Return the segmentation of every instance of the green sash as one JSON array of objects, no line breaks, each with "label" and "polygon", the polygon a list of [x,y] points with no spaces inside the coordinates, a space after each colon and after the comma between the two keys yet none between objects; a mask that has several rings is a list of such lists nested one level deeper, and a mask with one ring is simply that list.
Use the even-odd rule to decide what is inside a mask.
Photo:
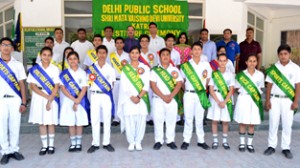
[{"label": "green sash", "polygon": [[[295,88],[294,90],[293,86],[288,80],[279,70],[275,65],[272,65],[271,67],[266,70],[266,73],[273,81],[286,95],[292,102],[294,101],[295,93]],[[297,112],[297,108],[294,112],[296,113]]]},{"label": "green sash", "polygon": [[[223,76],[219,70],[217,70],[213,72],[212,75],[213,80],[221,94],[224,100],[225,100],[229,91],[229,90],[225,81],[223,77]],[[227,108],[232,122],[233,118],[233,110],[231,97],[226,104],[227,106]]]},{"label": "green sash", "polygon": [[[144,84],[139,75],[133,68],[131,65],[127,64],[122,68],[124,69],[122,69],[124,73],[127,77],[131,83],[135,88],[138,92],[139,93],[141,92],[144,85]],[[148,113],[150,113],[150,102],[148,93],[146,93],[142,98],[142,100],[146,103],[147,107]]]},{"label": "green sash", "polygon": [[236,79],[240,84],[248,93],[259,109],[261,121],[265,120],[264,119],[264,112],[262,100],[261,95],[259,92],[258,88],[256,86],[246,74],[242,71],[236,75]]},{"label": "green sash", "polygon": [[[157,74],[164,83],[168,88],[171,93],[174,89],[176,85],[176,83],[173,79],[173,78],[169,72],[163,68],[157,66],[152,69],[152,70],[157,73]],[[180,100],[179,101],[179,97],[177,93],[176,96],[174,98],[176,101],[178,105],[178,115],[181,115],[182,114],[182,110],[180,110],[184,107],[183,106]]]},{"label": "green sash", "polygon": [[201,104],[204,109],[208,109],[211,105],[208,99],[206,94],[206,90],[199,78],[194,69],[190,63],[191,62],[187,62],[181,65],[181,69],[182,69],[185,75],[192,85],[196,92],[196,94],[197,94]]}]

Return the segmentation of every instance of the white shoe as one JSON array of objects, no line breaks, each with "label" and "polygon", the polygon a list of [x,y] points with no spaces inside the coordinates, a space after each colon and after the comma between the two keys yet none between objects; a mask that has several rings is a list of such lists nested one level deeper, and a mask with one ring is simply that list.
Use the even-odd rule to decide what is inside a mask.
[{"label": "white shoe", "polygon": [[133,144],[129,144],[128,150],[130,151],[134,151],[134,144],[132,143]]},{"label": "white shoe", "polygon": [[135,146],[136,150],[138,151],[142,151],[142,147],[140,143],[136,143]]}]

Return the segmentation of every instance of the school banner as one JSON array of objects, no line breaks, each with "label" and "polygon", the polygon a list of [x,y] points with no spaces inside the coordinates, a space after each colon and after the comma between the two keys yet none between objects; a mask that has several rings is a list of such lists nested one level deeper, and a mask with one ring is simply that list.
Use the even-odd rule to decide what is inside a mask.
[{"label": "school banner", "polygon": [[96,33],[101,33],[103,36],[104,34],[103,28],[107,26],[112,26],[114,29],[114,37],[118,36],[127,37],[127,26],[132,25],[135,29],[135,36],[137,37],[143,34],[149,34],[149,22],[155,22],[158,26],[158,33],[160,36],[164,36],[168,33],[173,33],[176,37],[182,32],[188,32],[189,20],[188,18],[189,14],[188,4],[187,0],[93,0],[93,31]]}]

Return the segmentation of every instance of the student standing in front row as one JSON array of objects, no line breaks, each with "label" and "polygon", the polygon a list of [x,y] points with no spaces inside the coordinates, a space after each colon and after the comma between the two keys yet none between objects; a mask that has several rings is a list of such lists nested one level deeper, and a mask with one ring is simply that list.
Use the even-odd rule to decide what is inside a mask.
[{"label": "student standing in front row", "polygon": [[264,77],[263,73],[255,69],[258,62],[258,59],[256,55],[250,54],[246,61],[247,69],[241,72],[236,75],[236,87],[239,93],[236,104],[234,114],[234,120],[239,123],[239,128],[240,140],[239,151],[244,152],[246,148],[245,139],[245,135],[248,126],[247,148],[250,153],[254,153],[255,150],[252,144],[253,139],[254,135],[254,126],[260,124],[264,117],[264,113],[261,95],[262,93],[261,88],[264,88]]},{"label": "student standing in front row", "polygon": [[127,140],[129,144],[128,150],[131,151],[135,150],[141,151],[142,149],[141,143],[143,139],[145,133],[146,125],[146,116],[150,111],[150,106],[149,97],[147,93],[149,89],[149,73],[150,69],[144,64],[139,62],[138,60],[140,56],[140,51],[138,47],[132,47],[129,54],[130,56],[131,62],[123,67],[120,79],[119,97],[118,108],[118,115],[121,120],[121,133],[126,129],[126,134]]},{"label": "student standing in front row", "polygon": [[26,74],[23,65],[12,57],[13,47],[13,41],[9,38],[5,37],[0,40],[0,51],[1,49],[0,58],[0,108],[0,141],[2,158],[1,159],[0,164],[4,165],[8,163],[11,157],[17,160],[22,160],[24,159],[23,155],[19,153],[19,135],[20,127],[21,113],[26,112],[26,98],[25,85],[24,81],[26,78]]},{"label": "student standing in front row", "polygon": [[228,61],[226,54],[221,54],[217,56],[219,66],[218,70],[214,71],[212,74],[212,80],[210,80],[209,85],[210,97],[210,101],[212,105],[208,110],[207,118],[212,120],[212,128],[213,140],[212,149],[217,149],[219,144],[218,141],[218,121],[222,121],[223,131],[223,140],[222,145],[226,151],[227,150],[231,149],[227,141],[228,131],[228,123],[232,120],[233,116],[233,112],[231,96],[232,96],[235,83],[233,74],[225,68]]},{"label": "student standing in front row", "polygon": [[83,126],[89,125],[88,124],[89,102],[88,102],[86,94],[88,84],[87,83],[86,72],[79,67],[79,56],[77,52],[70,52],[67,56],[68,63],[70,66],[70,68],[63,70],[60,75],[61,85],[61,89],[64,94],[62,95],[64,98],[61,104],[60,119],[60,126],[69,126],[69,132],[70,136],[71,144],[68,151],[70,152],[81,151],[82,147],[81,143],[82,137]]},{"label": "student standing in front row", "polygon": [[92,65],[88,67],[87,71],[89,80],[90,87],[89,89],[91,94],[90,98],[91,108],[91,114],[92,136],[93,138],[92,145],[87,152],[92,154],[96,150],[98,150],[100,145],[100,121],[103,121],[103,138],[102,145],[103,143],[103,148],[110,152],[116,151],[110,143],[111,119],[112,116],[114,116],[114,104],[112,91],[114,82],[116,81],[114,69],[106,62],[108,51],[105,45],[101,45],[96,48],[96,54],[98,58],[97,62]]},{"label": "student standing in front row", "polygon": [[173,149],[177,149],[175,142],[175,135],[176,119],[178,110],[178,106],[182,104],[181,103],[177,94],[181,88],[183,80],[179,72],[178,68],[170,64],[171,56],[171,52],[168,48],[164,48],[159,51],[161,65],[153,68],[151,72],[150,81],[151,87],[154,93],[152,106],[153,110],[154,127],[155,139],[154,149],[159,150],[164,142],[164,121],[166,124],[166,140],[167,146]]},{"label": "student standing in front row", "polygon": [[180,148],[183,150],[187,150],[192,136],[193,128],[193,121],[195,117],[195,123],[197,138],[197,145],[202,148],[207,150],[211,148],[205,143],[204,136],[203,124],[204,112],[209,106],[210,108],[210,103],[207,97],[206,93],[206,89],[211,76],[212,71],[209,63],[205,61],[201,61],[202,55],[202,45],[200,42],[196,42],[191,47],[193,55],[193,58],[187,62],[181,65],[181,74],[185,80],[185,84],[184,86],[185,90],[184,97],[184,113],[185,119],[183,137],[184,137],[184,141]]},{"label": "student standing in front row", "polygon": [[270,117],[269,122],[270,123],[269,128],[268,147],[263,154],[270,155],[274,153],[277,145],[277,134],[280,118],[282,123],[282,133],[281,144],[282,152],[286,158],[291,159],[294,157],[290,151],[291,136],[294,113],[294,110],[297,110],[300,91],[300,71],[299,66],[294,63],[290,60],[291,52],[290,46],[286,45],[281,45],[277,50],[279,61],[270,67],[267,71],[267,76],[266,81],[268,82],[267,86],[266,95],[266,107],[269,112]]},{"label": "student standing in front row", "polygon": [[40,55],[41,57],[41,62],[31,68],[27,81],[32,91],[32,96],[31,105],[30,109],[29,122],[35,124],[39,124],[40,136],[42,143],[42,147],[38,155],[45,155],[48,151],[48,154],[54,154],[55,150],[54,145],[55,127],[58,123],[59,100],[57,96],[59,87],[59,71],[57,67],[51,64],[52,54],[52,49],[48,47],[45,47],[41,49]]}]

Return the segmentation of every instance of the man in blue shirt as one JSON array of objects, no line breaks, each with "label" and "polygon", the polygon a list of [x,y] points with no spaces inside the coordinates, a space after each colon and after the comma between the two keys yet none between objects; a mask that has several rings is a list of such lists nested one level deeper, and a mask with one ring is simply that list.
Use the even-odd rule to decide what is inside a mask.
[{"label": "man in blue shirt", "polygon": [[225,46],[226,48],[226,54],[229,60],[234,64],[234,60],[235,62],[236,58],[239,58],[240,52],[240,48],[237,42],[236,42],[231,39],[232,34],[232,30],[228,28],[223,31],[223,40],[220,41],[216,43],[217,47],[217,48],[221,46]]},{"label": "man in blue shirt", "polygon": [[127,27],[127,36],[129,37],[124,40],[125,42],[124,51],[128,53],[130,49],[134,46],[136,46],[140,47],[139,44],[138,40],[134,38],[135,32],[135,31],[134,27],[130,25],[130,26]]},{"label": "man in blue shirt", "polygon": [[215,59],[216,59],[217,53],[216,53],[217,51],[215,42],[209,40],[208,37],[209,32],[208,29],[204,28],[200,30],[200,41],[203,45],[203,49],[202,52],[206,57],[207,55],[208,60],[206,61],[210,62]]}]

